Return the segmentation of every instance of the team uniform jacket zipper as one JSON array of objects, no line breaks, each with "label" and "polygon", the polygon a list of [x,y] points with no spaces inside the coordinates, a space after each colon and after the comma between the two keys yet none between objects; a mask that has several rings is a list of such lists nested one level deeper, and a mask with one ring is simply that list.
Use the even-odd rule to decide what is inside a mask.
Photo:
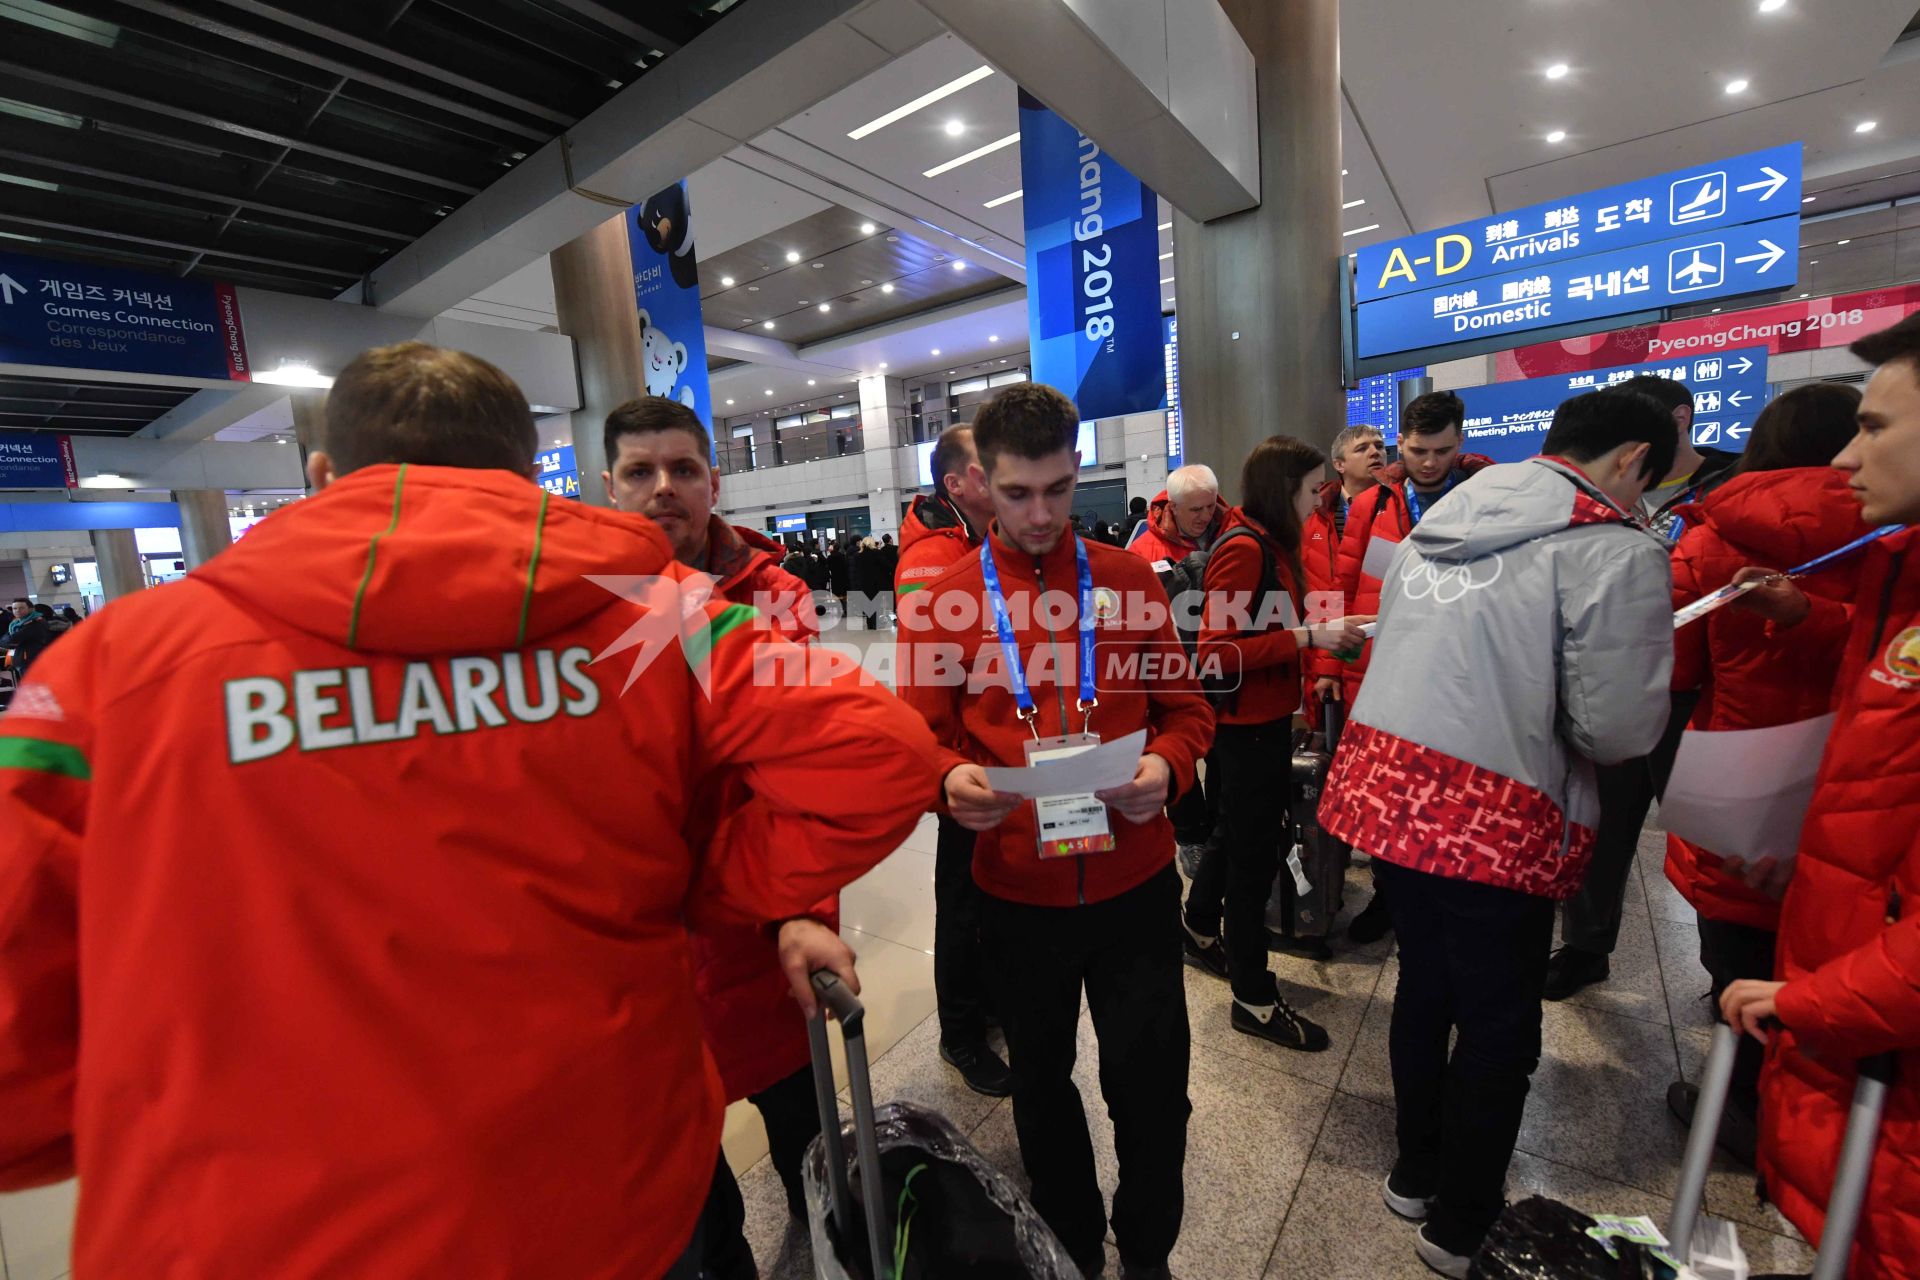
[{"label": "team uniform jacket zipper", "polygon": [[[1055,687],[1060,723],[1060,736],[1064,739],[1069,733],[1063,685],[1056,678]],[[1075,860],[1076,878],[1076,905],[1085,905],[1084,856],[1077,856]],[[1041,558],[1035,556],[1034,565],[1039,596],[1047,592]],[[1057,663],[1058,651],[1058,635],[1049,625],[1046,629]]]}]

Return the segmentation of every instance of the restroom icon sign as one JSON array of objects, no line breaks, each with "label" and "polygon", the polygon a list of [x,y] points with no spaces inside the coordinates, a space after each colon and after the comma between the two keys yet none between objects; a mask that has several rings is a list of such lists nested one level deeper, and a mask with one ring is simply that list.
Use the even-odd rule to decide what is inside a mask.
[{"label": "restroom icon sign", "polygon": [[1723,361],[1717,358],[1708,358],[1695,361],[1693,368],[1693,379],[1697,382],[1707,382],[1719,380],[1723,374]]}]

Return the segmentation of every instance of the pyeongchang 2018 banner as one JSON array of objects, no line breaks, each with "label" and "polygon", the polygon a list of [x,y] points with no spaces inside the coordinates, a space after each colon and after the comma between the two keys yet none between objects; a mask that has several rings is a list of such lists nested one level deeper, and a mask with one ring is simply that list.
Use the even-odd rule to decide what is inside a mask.
[{"label": "pyeongchang 2018 banner", "polygon": [[1021,152],[1032,377],[1071,396],[1083,422],[1166,408],[1165,356],[1159,287],[1156,196],[1075,127],[1022,90],[1020,96]]},{"label": "pyeongchang 2018 banner", "polygon": [[677,400],[688,406],[712,429],[711,400],[694,234],[685,182],[667,188],[627,211],[626,220],[641,338],[645,393]]}]

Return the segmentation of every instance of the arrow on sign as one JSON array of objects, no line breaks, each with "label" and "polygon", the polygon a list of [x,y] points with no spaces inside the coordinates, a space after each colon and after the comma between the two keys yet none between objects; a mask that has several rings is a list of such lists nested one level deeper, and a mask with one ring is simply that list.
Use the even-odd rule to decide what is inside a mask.
[{"label": "arrow on sign", "polygon": [[1753,367],[1753,363],[1750,358],[1742,357],[1737,365],[1732,367],[1732,371],[1743,374],[1748,371]]},{"label": "arrow on sign", "polygon": [[9,275],[0,272],[0,294],[4,294],[4,300],[7,305],[13,304],[15,292],[27,293],[28,289]]},{"label": "arrow on sign", "polygon": [[1769,166],[1763,166],[1761,172],[1769,176],[1766,179],[1738,186],[1735,191],[1742,192],[1765,189],[1764,194],[1759,197],[1762,201],[1772,198],[1787,182],[1789,177]]},{"label": "arrow on sign", "polygon": [[1745,437],[1749,432],[1749,428],[1737,422],[1726,428],[1726,435],[1731,438],[1738,439]]},{"label": "arrow on sign", "polygon": [[1767,252],[1738,257],[1734,260],[1736,264],[1756,262],[1763,263],[1756,269],[1756,273],[1763,273],[1768,270],[1785,256],[1785,251],[1769,240],[1763,238],[1758,242]]},{"label": "arrow on sign", "polygon": [[1737,391],[1726,396],[1728,403],[1737,407],[1743,404],[1748,400],[1752,398],[1752,396],[1744,392]]}]

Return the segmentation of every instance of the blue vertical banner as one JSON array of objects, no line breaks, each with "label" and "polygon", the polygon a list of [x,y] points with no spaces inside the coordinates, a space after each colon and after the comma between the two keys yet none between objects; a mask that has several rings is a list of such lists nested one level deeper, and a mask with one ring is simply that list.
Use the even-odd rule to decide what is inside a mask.
[{"label": "blue vertical banner", "polygon": [[1084,421],[1166,409],[1165,351],[1159,285],[1156,195],[1072,125],[1022,90],[1019,105],[1032,378],[1070,395]]},{"label": "blue vertical banner", "polygon": [[640,330],[646,394],[678,400],[692,409],[711,428],[711,399],[694,234],[685,182],[667,188],[627,211],[626,220]]}]

